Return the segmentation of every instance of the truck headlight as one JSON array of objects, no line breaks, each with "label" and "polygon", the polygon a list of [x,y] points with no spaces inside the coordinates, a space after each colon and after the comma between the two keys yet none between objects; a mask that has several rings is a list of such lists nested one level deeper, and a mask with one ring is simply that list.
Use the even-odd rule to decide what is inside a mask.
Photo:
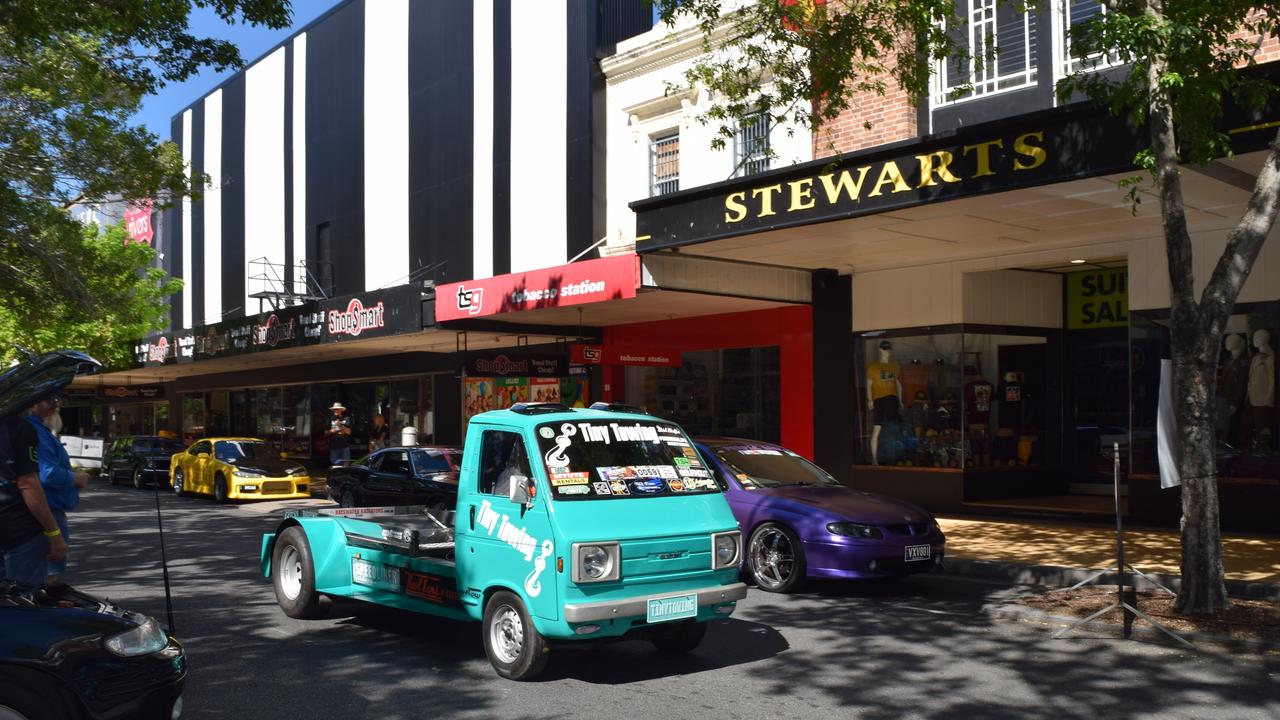
[{"label": "truck headlight", "polygon": [[104,642],[105,647],[114,654],[127,657],[144,655],[156,652],[164,648],[167,644],[167,638],[164,632],[152,618],[147,617],[143,623],[131,629],[108,638]]},{"label": "truck headlight", "polygon": [[830,523],[826,526],[828,531],[834,535],[859,538],[866,538],[877,539],[883,537],[879,528],[871,525],[847,522],[837,522],[835,523]]},{"label": "truck headlight", "polygon": [[619,544],[615,542],[602,542],[600,543],[576,543],[572,545],[572,580],[576,583],[587,583],[608,581],[618,579],[620,570]]},{"label": "truck headlight", "polygon": [[741,535],[737,530],[732,532],[718,533],[712,535],[713,563],[713,569],[721,569],[738,564],[740,553]]}]

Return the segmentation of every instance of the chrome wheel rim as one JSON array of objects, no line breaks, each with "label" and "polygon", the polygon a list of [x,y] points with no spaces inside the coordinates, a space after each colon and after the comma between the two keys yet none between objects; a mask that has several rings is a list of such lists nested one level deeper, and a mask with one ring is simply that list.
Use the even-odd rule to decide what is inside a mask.
[{"label": "chrome wheel rim", "polygon": [[515,609],[508,605],[502,605],[494,615],[490,628],[490,644],[497,658],[505,664],[514,664],[519,658],[523,647],[524,632],[520,615]]},{"label": "chrome wheel rim", "polygon": [[293,545],[286,545],[282,550],[280,558],[279,576],[281,589],[288,600],[294,600],[300,595],[302,587],[302,566],[301,555]]},{"label": "chrome wheel rim", "polygon": [[751,540],[750,553],[752,571],[758,583],[766,588],[775,589],[786,583],[792,576],[795,571],[795,549],[786,534],[778,528],[766,528],[757,532]]},{"label": "chrome wheel rim", "polygon": [[179,469],[174,473],[173,487],[176,494],[181,494],[183,490],[182,488],[183,484],[183,473],[181,469]]}]

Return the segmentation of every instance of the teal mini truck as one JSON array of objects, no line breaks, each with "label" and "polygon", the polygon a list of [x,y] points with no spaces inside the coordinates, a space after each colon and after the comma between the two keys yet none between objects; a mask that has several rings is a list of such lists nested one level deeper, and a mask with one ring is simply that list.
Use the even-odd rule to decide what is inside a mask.
[{"label": "teal mini truck", "polygon": [[272,578],[277,601],[288,616],[302,619],[322,615],[321,596],[342,596],[453,619],[482,621],[485,653],[499,675],[515,680],[533,679],[545,666],[550,641],[582,641],[626,636],[647,639],[663,652],[690,652],[702,641],[708,621],[728,618],[747,591],[739,576],[741,538],[737,523],[710,470],[680,426],[626,406],[600,404],[576,411],[558,403],[527,403],[474,416],[468,426],[455,511],[438,516],[418,507],[321,509],[288,512],[274,533],[263,536],[261,555],[263,574]]}]

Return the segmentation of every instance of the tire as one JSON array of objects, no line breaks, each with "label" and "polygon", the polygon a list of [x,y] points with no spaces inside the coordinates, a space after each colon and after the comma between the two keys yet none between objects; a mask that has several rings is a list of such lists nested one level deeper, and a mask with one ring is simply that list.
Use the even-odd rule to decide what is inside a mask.
[{"label": "tire", "polygon": [[146,483],[145,482],[143,472],[141,467],[134,467],[132,474],[132,483],[134,488],[139,489],[143,489]]},{"label": "tire", "polygon": [[215,476],[214,487],[214,500],[219,503],[224,503],[228,502],[228,490],[226,478],[223,474],[219,473]]},{"label": "tire", "polygon": [[183,468],[179,467],[173,470],[172,485],[176,497],[183,497],[186,495],[186,491],[184,487],[184,473]]},{"label": "tire", "polygon": [[748,568],[759,589],[769,592],[784,593],[797,591],[805,580],[806,566],[803,547],[794,532],[781,524],[769,522],[760,526],[753,532],[748,546],[747,559]]},{"label": "tire", "polygon": [[68,692],[56,681],[40,673],[18,668],[0,667],[0,674],[6,679],[0,682],[0,718],[7,720],[56,720],[82,716]]},{"label": "tire", "polygon": [[667,624],[659,625],[653,628],[653,634],[650,639],[655,648],[666,654],[686,654],[692,652],[702,641],[706,634],[708,623],[690,620]]},{"label": "tire", "polygon": [[349,490],[342,493],[339,503],[340,507],[345,508],[353,508],[358,507],[358,504],[355,495]]},{"label": "tire", "polygon": [[320,595],[315,589],[314,566],[311,550],[305,532],[297,525],[285,529],[276,539],[272,555],[271,575],[277,602],[288,617],[300,619],[313,619],[322,617],[324,613],[320,601]]},{"label": "tire", "polygon": [[521,600],[511,592],[500,591],[493,594],[486,605],[483,620],[483,636],[486,655],[497,673],[505,678],[517,681],[531,680],[541,673],[545,666],[549,649],[545,640],[535,628]]},{"label": "tire", "polygon": [[118,484],[118,479],[115,471],[108,468],[107,473],[108,478],[110,485],[114,486]]}]

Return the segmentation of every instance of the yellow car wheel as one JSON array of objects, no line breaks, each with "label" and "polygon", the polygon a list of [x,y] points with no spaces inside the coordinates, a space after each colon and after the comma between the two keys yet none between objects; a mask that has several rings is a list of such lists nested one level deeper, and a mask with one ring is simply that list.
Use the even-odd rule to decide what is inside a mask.
[{"label": "yellow car wheel", "polygon": [[228,488],[225,476],[220,473],[216,475],[214,485],[214,500],[219,503],[224,503],[228,501]]}]

